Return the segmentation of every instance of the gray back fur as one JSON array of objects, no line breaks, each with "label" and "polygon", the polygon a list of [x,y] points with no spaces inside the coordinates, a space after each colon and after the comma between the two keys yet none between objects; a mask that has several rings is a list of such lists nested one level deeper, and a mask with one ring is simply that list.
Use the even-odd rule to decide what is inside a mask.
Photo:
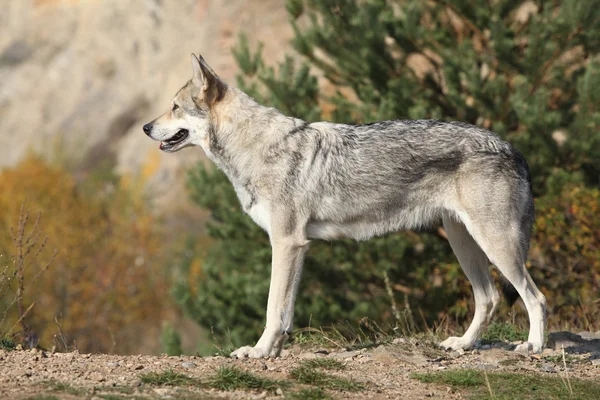
[{"label": "gray back fur", "polygon": [[[243,204],[247,211],[259,197],[291,207],[296,219],[306,221],[308,237],[330,239],[343,236],[363,239],[393,231],[416,228],[440,221],[441,216],[455,214],[458,208],[470,207],[460,202],[461,195],[469,194],[481,198],[478,212],[496,215],[501,212],[525,211],[525,223],[530,226],[533,216],[529,172],[526,162],[516,149],[487,130],[466,123],[431,120],[386,121],[360,125],[351,125],[322,122],[310,124],[298,119],[284,116],[274,109],[259,105],[242,92],[234,89],[236,98],[243,106],[227,106],[244,115],[223,126],[212,124],[209,133],[213,159],[228,175],[236,187],[249,193],[250,203]],[[513,200],[521,204],[515,211]],[[294,229],[296,221],[291,221],[290,229]]]}]

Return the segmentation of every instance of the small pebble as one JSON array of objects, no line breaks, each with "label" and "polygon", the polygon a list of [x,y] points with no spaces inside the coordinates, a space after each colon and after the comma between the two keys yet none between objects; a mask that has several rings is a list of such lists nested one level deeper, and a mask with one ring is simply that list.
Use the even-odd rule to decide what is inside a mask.
[{"label": "small pebble", "polygon": [[331,355],[331,356],[335,358],[347,359],[356,356],[357,352],[353,351],[343,351],[345,352],[335,353]]},{"label": "small pebble", "polygon": [[181,364],[183,368],[192,368],[196,367],[196,364],[192,362],[184,362]]},{"label": "small pebble", "polygon": [[548,365],[544,365],[541,367],[541,371],[551,373],[556,372],[556,371],[553,365],[547,364]]},{"label": "small pebble", "polygon": [[166,388],[154,388],[153,391],[161,397],[159,398],[168,399],[172,398],[174,397],[170,394],[171,390],[172,389]]},{"label": "small pebble", "polygon": [[497,368],[497,366],[493,364],[489,364],[481,363],[480,364],[476,364],[475,367],[477,369],[489,371]]}]

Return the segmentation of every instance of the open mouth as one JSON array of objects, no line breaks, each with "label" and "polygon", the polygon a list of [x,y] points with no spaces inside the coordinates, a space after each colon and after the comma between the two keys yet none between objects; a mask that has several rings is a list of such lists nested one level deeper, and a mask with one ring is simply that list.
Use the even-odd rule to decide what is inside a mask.
[{"label": "open mouth", "polygon": [[189,131],[186,129],[180,129],[174,136],[167,140],[163,141],[160,142],[160,146],[158,147],[162,150],[170,150],[172,149],[187,139],[189,135]]}]

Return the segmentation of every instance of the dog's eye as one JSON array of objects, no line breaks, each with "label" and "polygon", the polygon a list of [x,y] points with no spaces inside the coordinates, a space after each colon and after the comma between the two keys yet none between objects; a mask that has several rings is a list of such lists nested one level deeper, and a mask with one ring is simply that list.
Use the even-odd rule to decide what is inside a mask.
[{"label": "dog's eye", "polygon": [[179,107],[177,104],[173,104],[172,111],[174,111],[180,108]]}]

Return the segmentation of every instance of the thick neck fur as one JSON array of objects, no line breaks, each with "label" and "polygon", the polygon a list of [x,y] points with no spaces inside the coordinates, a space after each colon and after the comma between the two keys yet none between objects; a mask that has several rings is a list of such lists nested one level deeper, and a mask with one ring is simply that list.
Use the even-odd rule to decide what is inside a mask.
[{"label": "thick neck fur", "polygon": [[237,89],[228,87],[225,97],[219,102],[214,105],[211,111],[211,128],[209,134],[209,150],[211,158],[228,176],[234,185],[239,184],[244,185],[255,179],[257,174],[260,174],[260,166],[264,165],[258,157],[272,144],[281,141],[282,136],[305,121],[296,118],[285,116],[276,109],[262,106],[249,96]]}]

